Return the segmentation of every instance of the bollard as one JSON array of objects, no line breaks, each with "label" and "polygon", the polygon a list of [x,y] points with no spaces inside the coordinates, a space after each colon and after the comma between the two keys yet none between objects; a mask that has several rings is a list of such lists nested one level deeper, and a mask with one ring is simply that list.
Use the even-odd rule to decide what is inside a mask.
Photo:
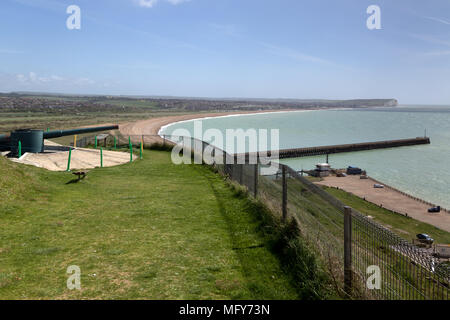
[{"label": "bollard", "polygon": [[100,157],[101,159],[100,160],[101,164],[101,168],[103,168],[103,148],[101,148],[100,151]]},{"label": "bollard", "polygon": [[18,143],[18,157],[19,159],[22,155],[22,145],[20,140]]},{"label": "bollard", "polygon": [[67,170],[65,171],[70,172],[71,155],[72,150],[73,149],[69,149],[69,154],[68,159]]},{"label": "bollard", "polygon": [[77,135],[74,135],[74,148],[78,147],[77,146]]},{"label": "bollard", "polygon": [[133,151],[131,141],[129,145],[130,151],[130,162],[131,164],[133,160],[132,155],[133,157]]}]

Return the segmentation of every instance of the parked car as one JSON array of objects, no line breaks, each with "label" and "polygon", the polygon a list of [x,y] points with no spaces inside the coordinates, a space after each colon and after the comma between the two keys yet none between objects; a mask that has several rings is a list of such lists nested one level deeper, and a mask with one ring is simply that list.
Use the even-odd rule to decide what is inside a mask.
[{"label": "parked car", "polygon": [[374,188],[384,188],[384,185],[378,184],[374,184]]},{"label": "parked car", "polygon": [[420,242],[426,244],[433,244],[434,241],[435,240],[428,235],[426,234],[417,234],[417,236],[416,236],[419,241]]},{"label": "parked car", "polygon": [[349,166],[347,169],[346,173],[349,175],[361,175],[362,173],[362,169],[361,169],[357,167],[355,167]]},{"label": "parked car", "polygon": [[428,210],[429,213],[439,213],[441,211],[441,207],[439,206],[435,207],[433,207],[429,209]]}]

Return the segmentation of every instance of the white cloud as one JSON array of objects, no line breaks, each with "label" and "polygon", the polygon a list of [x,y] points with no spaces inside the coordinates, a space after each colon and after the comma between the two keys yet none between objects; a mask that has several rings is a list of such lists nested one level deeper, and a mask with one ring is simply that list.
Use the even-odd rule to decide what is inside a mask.
[{"label": "white cloud", "polygon": [[441,18],[433,17],[429,16],[424,18],[435,21],[443,24],[450,25],[450,20],[445,19]]},{"label": "white cloud", "polygon": [[450,41],[438,38],[434,36],[417,34],[410,34],[411,37],[424,41],[434,44],[439,45],[450,46]]},{"label": "white cloud", "polygon": [[0,92],[27,91],[52,92],[79,93],[97,93],[106,88],[114,88],[118,87],[118,83],[110,80],[100,81],[94,80],[87,77],[79,76],[61,76],[53,74],[54,75],[41,75],[35,72],[9,74],[0,72]]},{"label": "white cloud", "polygon": [[[134,0],[139,6],[147,8],[151,8],[155,6],[158,2],[160,0]],[[189,0],[163,0],[173,5],[177,5],[183,3],[191,1]]]},{"label": "white cloud", "polygon": [[15,78],[19,83],[26,84],[43,84],[62,81],[65,79],[61,77],[56,75],[52,75],[48,77],[39,76],[34,72],[29,72],[28,75],[21,74],[17,74],[16,73]]},{"label": "white cloud", "polygon": [[11,80],[17,84],[21,86],[27,86],[40,87],[50,85],[57,85],[82,86],[91,86],[97,83],[93,80],[85,77],[71,78],[65,78],[57,75],[45,76],[40,76],[34,72],[30,72],[27,74],[16,74]]},{"label": "white cloud", "polygon": [[180,4],[181,3],[188,2],[191,0],[167,0],[168,2],[174,5]]},{"label": "white cloud", "polygon": [[270,54],[276,55],[282,57],[289,58],[294,60],[310,62],[328,64],[333,64],[332,62],[321,58],[301,53],[297,51],[290,48],[280,47],[265,43],[259,43],[264,47],[265,47]]},{"label": "white cloud", "polygon": [[151,8],[159,1],[157,0],[139,0],[139,3],[138,1],[139,6],[144,7]]}]

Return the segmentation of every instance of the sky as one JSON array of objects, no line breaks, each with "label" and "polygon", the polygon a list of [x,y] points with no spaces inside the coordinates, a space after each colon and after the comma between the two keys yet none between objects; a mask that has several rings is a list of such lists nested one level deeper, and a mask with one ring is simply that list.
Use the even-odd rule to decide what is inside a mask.
[{"label": "sky", "polygon": [[[0,0],[0,92],[31,91],[79,94],[138,95],[205,97],[226,97],[323,99],[396,98],[403,104],[450,104],[450,1],[446,0],[369,0],[270,0]],[[67,7],[76,4],[80,9],[81,29],[67,29]],[[380,7],[381,29],[369,30],[367,9],[372,4]]]}]

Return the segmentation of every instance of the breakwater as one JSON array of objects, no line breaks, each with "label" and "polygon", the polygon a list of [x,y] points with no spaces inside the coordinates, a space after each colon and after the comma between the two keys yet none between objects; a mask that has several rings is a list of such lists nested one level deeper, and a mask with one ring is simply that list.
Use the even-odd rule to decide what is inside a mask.
[{"label": "breakwater", "polygon": [[[322,146],[302,148],[286,149],[274,151],[267,151],[267,157],[277,156],[281,159],[313,156],[348,152],[363,151],[378,149],[382,149],[418,145],[431,144],[430,138],[426,137],[417,137],[417,138],[393,140],[380,141],[349,144],[345,144],[326,146]],[[253,153],[245,153],[246,157],[255,154]]]}]

